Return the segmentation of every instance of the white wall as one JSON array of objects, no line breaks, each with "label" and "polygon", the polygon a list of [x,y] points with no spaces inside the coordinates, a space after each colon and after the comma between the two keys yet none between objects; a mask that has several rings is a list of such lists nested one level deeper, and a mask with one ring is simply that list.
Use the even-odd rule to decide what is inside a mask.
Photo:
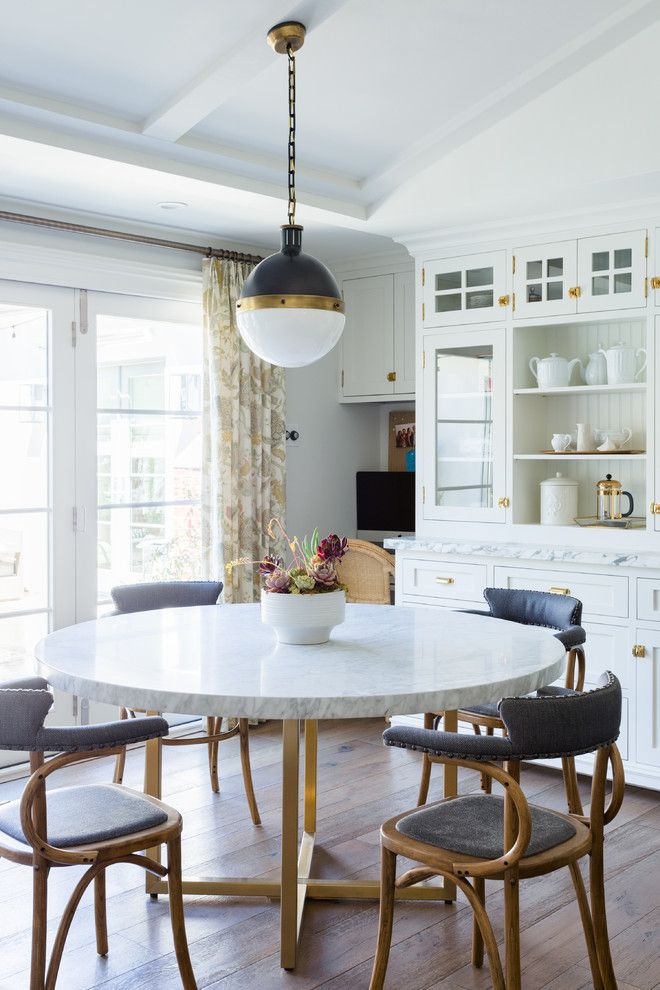
[{"label": "white wall", "polygon": [[312,531],[316,525],[323,531],[355,536],[356,518],[355,491],[355,474],[357,470],[380,470],[380,415],[378,404],[340,404],[337,400],[337,379],[338,357],[336,349],[318,363],[307,367],[287,370],[287,428],[295,427],[302,434],[296,445],[287,446],[287,526],[290,533],[301,536]]}]

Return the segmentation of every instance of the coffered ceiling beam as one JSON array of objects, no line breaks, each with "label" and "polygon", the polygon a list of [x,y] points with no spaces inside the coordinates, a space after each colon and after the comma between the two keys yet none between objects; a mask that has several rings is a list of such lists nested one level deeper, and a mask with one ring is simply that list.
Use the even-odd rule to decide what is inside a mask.
[{"label": "coffered ceiling beam", "polygon": [[269,23],[256,25],[249,35],[225,53],[200,76],[185,87],[166,104],[149,116],[142,126],[142,132],[146,135],[173,142],[179,139],[223,104],[233,99],[248,82],[272,65],[273,53],[266,43],[266,33],[274,23],[284,20],[299,20],[306,24],[309,33],[344,6],[351,0],[306,0],[294,5],[290,0],[279,0],[273,3]]}]

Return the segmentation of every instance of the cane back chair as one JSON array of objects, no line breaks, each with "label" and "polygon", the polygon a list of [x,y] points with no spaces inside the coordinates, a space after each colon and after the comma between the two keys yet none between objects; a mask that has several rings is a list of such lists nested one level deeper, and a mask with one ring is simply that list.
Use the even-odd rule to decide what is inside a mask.
[{"label": "cane back chair", "polygon": [[366,541],[351,538],[348,542],[349,553],[337,564],[337,571],[340,581],[347,586],[347,601],[351,603],[376,604],[391,604],[390,583],[395,569],[393,557],[385,549]]}]

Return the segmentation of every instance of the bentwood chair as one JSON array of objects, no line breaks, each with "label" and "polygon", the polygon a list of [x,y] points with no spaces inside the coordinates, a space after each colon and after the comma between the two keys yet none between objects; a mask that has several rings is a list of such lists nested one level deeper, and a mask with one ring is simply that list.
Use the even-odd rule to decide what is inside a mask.
[{"label": "bentwood chair", "polygon": [[355,539],[347,541],[349,552],[337,565],[338,578],[347,588],[347,601],[351,603],[378,604],[391,604],[390,586],[391,578],[394,573],[394,561],[392,556],[385,550],[369,542]]},{"label": "bentwood chair", "polygon": [[[618,680],[609,672],[602,676],[600,688],[586,693],[561,696],[506,698],[499,702],[499,713],[509,735],[489,737],[400,726],[385,730],[385,744],[430,753],[445,764],[482,771],[503,787],[504,795],[478,794],[459,796],[400,814],[384,823],[381,830],[381,895],[378,942],[369,990],[383,990],[392,934],[395,891],[438,874],[457,886],[467,898],[473,910],[472,963],[479,968],[486,948],[494,990],[521,990],[519,910],[519,881],[569,867],[582,923],[595,990],[617,990],[610,952],[605,903],[603,858],[604,826],[614,818],[622,803],[624,787],[623,766],[615,742],[620,731],[621,689]],[[591,794],[590,815],[566,814],[529,804],[519,784],[520,761],[582,754],[596,752]],[[505,973],[485,903],[485,879],[504,881]],[[396,865],[399,854],[422,865],[408,870],[396,880]],[[578,861],[589,856],[589,901],[586,894]],[[612,769],[612,795],[606,808],[606,779],[609,763]]]},{"label": "bentwood chair", "polygon": [[[167,582],[116,586],[110,591],[116,610],[109,615],[114,615],[169,608],[216,605],[223,587],[222,582],[204,581],[173,581]],[[243,781],[252,821],[256,826],[261,823],[252,780],[249,750],[249,721],[244,718],[238,719],[236,725],[226,731],[222,731],[223,716],[206,716],[206,732],[192,736],[164,739],[164,745],[173,746],[204,745],[208,747],[209,774],[213,793],[219,793],[218,766],[218,751],[219,743],[238,735]],[[122,783],[125,766],[125,749],[117,757],[114,779],[114,783]],[[121,707],[120,719],[134,718],[137,710]]]},{"label": "bentwood chair", "polygon": [[[549,687],[541,689],[538,693],[559,695],[580,692],[584,689],[585,669],[585,655],[583,646],[587,636],[581,624],[582,604],[578,599],[561,594],[513,589],[487,588],[483,592],[490,611],[466,610],[474,614],[557,630],[555,637],[566,647],[567,663],[564,687]],[[458,711],[458,719],[472,725],[475,734],[480,735],[482,729],[491,737],[495,730],[506,731],[496,704],[475,705]],[[561,762],[569,812],[583,813],[574,759],[568,756]],[[418,804],[423,806],[427,799],[433,758],[425,755],[423,762]],[[424,728],[437,727],[444,713],[425,713]],[[488,793],[491,787],[491,778],[485,774],[481,776],[483,789]]]},{"label": "bentwood chair", "polygon": [[[46,779],[62,767],[117,753],[122,746],[164,737],[168,731],[168,723],[158,716],[93,725],[70,727],[44,727],[44,721],[54,701],[44,678],[33,677],[0,683],[0,748],[30,752],[31,775],[20,800],[0,805],[0,857],[33,868],[33,912],[30,990],[54,990],[63,951],[73,917],[85,890],[93,880],[97,953],[104,957],[108,952],[105,887],[105,871],[118,862],[137,865],[168,880],[171,921],[179,973],[184,990],[197,990],[185,933],[181,879],[181,815],[160,801],[116,784],[72,786],[46,791]],[[88,867],[75,887],[62,916],[47,966],[47,898],[50,869],[74,865]],[[146,856],[144,850],[166,843],[168,868]],[[45,751],[59,754],[45,761]]]}]

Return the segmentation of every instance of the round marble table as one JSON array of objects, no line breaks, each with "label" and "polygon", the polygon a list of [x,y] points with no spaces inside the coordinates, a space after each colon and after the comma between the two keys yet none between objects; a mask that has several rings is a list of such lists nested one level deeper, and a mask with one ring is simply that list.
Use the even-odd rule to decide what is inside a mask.
[{"label": "round marble table", "polygon": [[[310,872],[316,826],[316,720],[455,710],[473,703],[497,702],[503,696],[530,692],[560,677],[565,663],[565,650],[550,630],[442,609],[348,605],[346,622],[334,630],[330,642],[319,646],[279,646],[271,629],[260,622],[259,604],[172,609],[107,617],[58,630],[38,643],[37,658],[41,671],[56,688],[97,701],[149,710],[283,720],[282,866],[280,880],[184,879],[184,891],[191,893],[229,894],[279,897],[281,905],[281,963],[286,968],[293,968],[305,897],[349,898],[378,896],[378,881],[356,882],[311,879]],[[160,742],[147,744],[146,790],[159,796],[161,760]],[[305,797],[302,842],[299,851],[299,754],[300,722],[305,722]],[[401,891],[401,896],[448,899],[454,893],[446,886],[427,885]],[[455,793],[455,771],[445,774],[445,794]],[[150,878],[148,888],[153,893],[166,892],[165,882]],[[448,716],[447,729],[456,723]]]}]

